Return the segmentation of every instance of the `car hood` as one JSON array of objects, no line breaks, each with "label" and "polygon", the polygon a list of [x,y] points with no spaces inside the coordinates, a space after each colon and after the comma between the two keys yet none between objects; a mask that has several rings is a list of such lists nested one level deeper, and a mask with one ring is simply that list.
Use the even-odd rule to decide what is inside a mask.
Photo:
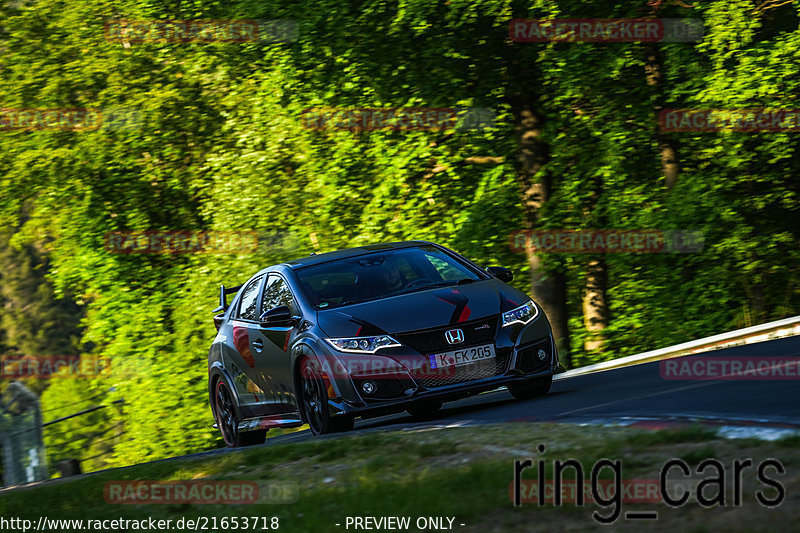
[{"label": "car hood", "polygon": [[522,292],[496,279],[490,279],[467,284],[420,291],[318,312],[318,324],[328,337],[343,337],[388,334],[445,326],[492,316],[519,306],[530,299]]}]

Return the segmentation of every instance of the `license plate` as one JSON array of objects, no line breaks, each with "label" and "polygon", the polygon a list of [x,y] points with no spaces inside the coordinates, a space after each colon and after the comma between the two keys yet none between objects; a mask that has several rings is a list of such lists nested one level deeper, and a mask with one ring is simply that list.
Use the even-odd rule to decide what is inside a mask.
[{"label": "license plate", "polygon": [[489,359],[493,359],[496,357],[494,345],[489,345],[465,348],[457,350],[434,354],[429,355],[430,363],[433,369],[452,366],[462,366]]}]

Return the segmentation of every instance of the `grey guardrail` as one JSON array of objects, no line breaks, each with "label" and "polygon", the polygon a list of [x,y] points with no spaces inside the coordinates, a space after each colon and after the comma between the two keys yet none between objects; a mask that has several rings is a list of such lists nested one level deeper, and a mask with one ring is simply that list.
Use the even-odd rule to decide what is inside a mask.
[{"label": "grey guardrail", "polygon": [[800,315],[784,319],[716,335],[676,345],[573,369],[556,375],[554,379],[564,379],[581,375],[672,358],[739,345],[761,342],[789,336],[800,335]]}]

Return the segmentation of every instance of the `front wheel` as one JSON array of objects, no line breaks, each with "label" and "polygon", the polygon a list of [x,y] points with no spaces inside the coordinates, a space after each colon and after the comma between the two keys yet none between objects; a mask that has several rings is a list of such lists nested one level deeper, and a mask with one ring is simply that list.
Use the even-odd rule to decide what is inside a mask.
[{"label": "front wheel", "polygon": [[538,379],[529,384],[527,383],[523,385],[517,384],[509,384],[508,389],[512,396],[518,400],[526,400],[545,395],[549,392],[553,381],[553,375]]},{"label": "front wheel", "polygon": [[226,446],[231,447],[239,447],[255,445],[265,443],[267,429],[244,432],[239,431],[238,426],[239,421],[233,395],[224,379],[220,378],[215,387],[215,407],[214,412],[216,420]]},{"label": "front wheel", "polygon": [[309,358],[305,358],[301,363],[300,370],[301,392],[301,405],[305,419],[314,435],[319,435],[331,433],[344,432],[352,430],[354,426],[354,417],[347,415],[331,416],[328,407],[328,394],[321,373]]}]

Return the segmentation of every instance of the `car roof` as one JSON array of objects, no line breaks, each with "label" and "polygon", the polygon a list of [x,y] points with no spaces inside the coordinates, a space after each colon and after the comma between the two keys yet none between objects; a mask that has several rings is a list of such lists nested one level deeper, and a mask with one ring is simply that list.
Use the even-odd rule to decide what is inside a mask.
[{"label": "car roof", "polygon": [[359,256],[367,253],[398,249],[406,248],[423,245],[431,245],[431,242],[418,240],[406,241],[369,245],[307,256],[280,264],[293,270],[340,259]]}]

